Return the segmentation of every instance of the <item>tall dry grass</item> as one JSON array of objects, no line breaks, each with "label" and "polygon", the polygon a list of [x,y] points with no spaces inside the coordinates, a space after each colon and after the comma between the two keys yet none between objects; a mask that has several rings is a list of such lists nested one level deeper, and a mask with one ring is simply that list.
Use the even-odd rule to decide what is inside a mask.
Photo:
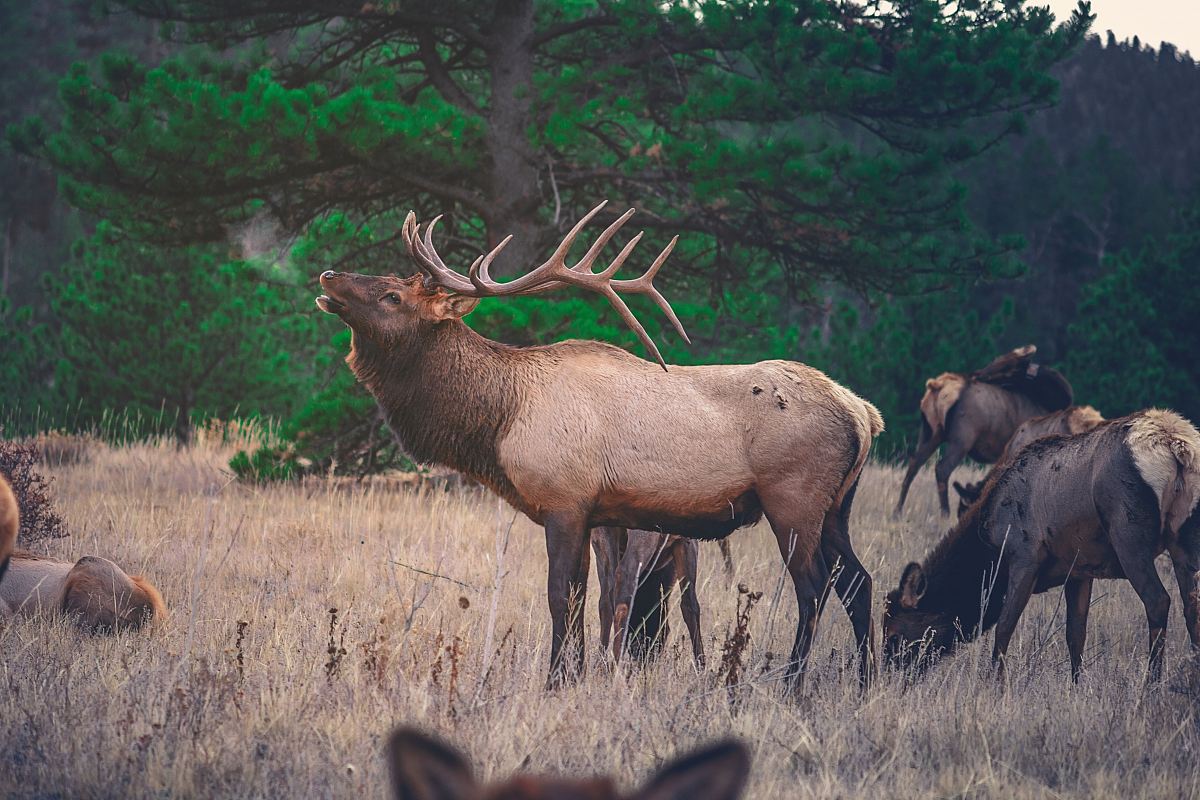
[{"label": "tall dry grass", "polygon": [[[714,545],[702,547],[700,590],[710,669],[696,674],[675,611],[666,656],[643,673],[609,669],[595,645],[595,581],[586,607],[592,660],[581,682],[555,693],[544,692],[548,637],[544,540],[540,530],[492,497],[477,491],[321,484],[255,487],[233,483],[222,467],[229,453],[219,441],[186,451],[164,446],[98,447],[87,460],[55,467],[57,497],[74,535],[45,544],[59,557],[101,554],[158,582],[171,608],[171,619],[151,634],[96,639],[65,623],[19,620],[0,626],[0,797],[304,797],[381,796],[386,780],[381,743],[393,724],[416,724],[439,733],[467,751],[487,779],[519,770],[611,774],[631,786],[665,757],[732,733],[753,748],[750,797],[958,796],[981,797],[1200,797],[1200,724],[1177,601],[1170,628],[1169,673],[1161,686],[1142,690],[1146,630],[1141,605],[1126,583],[1103,582],[1095,595],[1084,682],[1071,686],[1058,591],[1034,599],[1019,629],[1008,686],[998,686],[987,667],[989,640],[971,646],[913,686],[890,674],[865,697],[856,688],[849,623],[834,602],[821,623],[812,671],[800,700],[784,699],[776,677],[793,635],[794,603],[772,536],[764,525],[733,535],[738,582],[764,594],[751,611],[743,684],[730,693],[715,673],[741,597],[725,582]],[[929,475],[920,477],[903,521],[890,520],[900,476],[890,467],[870,466],[858,494],[852,526],[857,549],[877,580],[875,610],[907,561],[923,554],[941,532]]]}]

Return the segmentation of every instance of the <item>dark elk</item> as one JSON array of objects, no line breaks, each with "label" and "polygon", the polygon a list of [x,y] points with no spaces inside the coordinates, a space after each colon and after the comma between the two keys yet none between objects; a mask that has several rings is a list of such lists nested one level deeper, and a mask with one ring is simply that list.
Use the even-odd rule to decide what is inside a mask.
[{"label": "dark elk", "polygon": [[982,463],[995,463],[1018,426],[1026,420],[1069,406],[1073,400],[1071,386],[1059,372],[1031,361],[1037,347],[1028,345],[1000,356],[983,369],[968,374],[947,372],[928,380],[920,405],[922,420],[916,448],[908,463],[895,513],[899,515],[904,506],[911,483],[920,468],[944,442],[947,446],[935,469],[939,503],[943,515],[949,515],[948,484],[953,470],[968,456]]},{"label": "dark elk", "polygon": [[394,795],[397,800],[623,800],[736,800],[741,794],[749,775],[750,759],[746,748],[735,740],[711,744],[663,766],[636,791],[628,794],[619,792],[609,777],[576,779],[529,775],[517,775],[501,782],[485,785],[478,781],[465,757],[444,742],[412,729],[402,728],[392,733],[388,745],[388,758]]},{"label": "dark elk", "polygon": [[977,501],[988,478],[1008,462],[1027,445],[1036,440],[1050,435],[1072,435],[1090,430],[1104,421],[1103,416],[1091,406],[1071,406],[1065,409],[1028,420],[1018,427],[991,471],[983,480],[970,484],[952,483],[960,501],[958,512],[960,517],[971,504]]},{"label": "dark elk", "polygon": [[[787,675],[796,679],[808,654],[834,562],[841,565],[832,584],[846,604],[858,644],[862,680],[867,683],[874,668],[869,576],[851,547],[848,524],[853,493],[873,439],[884,425],[873,406],[811,367],[788,361],[667,368],[653,343],[620,295],[647,294],[682,333],[682,327],[652,280],[675,243],[663,250],[640,278],[620,280],[613,278],[642,236],[637,234],[601,272],[592,269],[600,251],[632,215],[632,209],[612,222],[573,266],[566,256],[584,226],[602,210],[603,202],[573,227],[546,263],[505,284],[490,278],[487,267],[508,239],[475,261],[465,275],[447,268],[433,246],[434,219],[421,235],[413,214],[406,220],[403,236],[421,273],[407,278],[324,272],[318,304],[353,330],[349,366],[379,402],[399,442],[415,460],[452,467],[483,483],[545,529],[549,564],[547,594],[552,621],[551,684],[583,666],[583,615],[570,613],[572,601],[583,602],[590,565],[589,531],[598,526],[638,528],[702,539],[720,539],[766,514],[792,578],[799,607],[797,632]],[[541,293],[570,286],[603,294],[659,363],[655,365],[611,345],[592,341],[566,341],[547,346],[513,347],[481,337],[461,321],[483,297]]]},{"label": "dark elk", "polygon": [[696,591],[698,548],[696,540],[648,531],[607,527],[592,530],[592,545],[596,560],[600,591],[599,609],[601,645],[608,649],[611,635],[614,658],[619,662],[625,652],[637,662],[657,655],[669,632],[667,613],[672,589],[678,583],[681,593],[681,613],[688,631],[696,664],[702,669],[705,661],[700,626],[700,606]]},{"label": "dark elk", "polygon": [[1148,624],[1149,680],[1160,678],[1170,599],[1155,569],[1155,558],[1165,550],[1172,560],[1193,649],[1200,649],[1200,598],[1197,594],[1196,573],[1200,568],[1200,433],[1187,421],[1171,411],[1151,410],[1107,422],[1082,435],[1043,437],[1026,446],[986,484],[980,499],[921,564],[911,563],[904,570],[899,587],[887,596],[882,622],[887,660],[907,664],[924,654],[953,651],[960,641],[969,641],[995,625],[994,659],[1001,666],[1017,623],[1031,594],[1064,585],[1067,641],[1073,678],[1079,679],[1093,580],[1125,578],[1144,604]]}]

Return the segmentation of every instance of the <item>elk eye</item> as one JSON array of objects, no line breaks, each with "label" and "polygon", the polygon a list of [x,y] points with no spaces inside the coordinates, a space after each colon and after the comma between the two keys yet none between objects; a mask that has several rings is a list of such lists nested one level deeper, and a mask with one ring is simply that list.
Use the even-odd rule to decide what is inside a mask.
[{"label": "elk eye", "polygon": [[390,292],[383,297],[388,302],[394,305],[399,305],[403,302],[399,294],[394,292]]}]

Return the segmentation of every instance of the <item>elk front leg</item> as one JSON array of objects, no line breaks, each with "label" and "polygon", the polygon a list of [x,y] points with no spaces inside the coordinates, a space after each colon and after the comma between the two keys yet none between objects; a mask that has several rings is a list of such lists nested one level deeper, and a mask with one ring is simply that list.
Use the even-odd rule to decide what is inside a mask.
[{"label": "elk front leg", "polygon": [[1071,665],[1072,682],[1078,683],[1082,667],[1082,660],[1086,639],[1086,632],[1093,582],[1091,578],[1068,580],[1064,587],[1066,606],[1066,637]]},{"label": "elk front leg", "polygon": [[680,539],[674,545],[675,581],[681,586],[681,613],[688,631],[692,646],[695,663],[703,671],[705,664],[704,648],[700,628],[700,606],[696,590],[698,549],[696,541]]},{"label": "elk front leg", "polygon": [[996,629],[993,653],[993,662],[996,667],[998,679],[1003,679],[1006,672],[1006,659],[1007,651],[1018,621],[1026,606],[1034,588],[1037,574],[1037,563],[1011,563],[1009,570],[1007,591]]},{"label": "elk front leg", "polygon": [[898,501],[893,513],[893,517],[898,517],[901,513],[907,497],[911,484],[917,473],[942,442],[942,436],[934,434],[926,422],[923,419],[916,448],[909,461],[902,484]]},{"label": "elk front leg", "polygon": [[[557,516],[548,518],[545,523],[548,563],[547,595],[552,624],[552,639],[548,688],[556,688],[582,672],[584,661],[584,646],[582,608],[586,597],[587,580],[590,561],[588,546],[589,531],[582,517]],[[565,649],[570,649],[569,659]]]}]

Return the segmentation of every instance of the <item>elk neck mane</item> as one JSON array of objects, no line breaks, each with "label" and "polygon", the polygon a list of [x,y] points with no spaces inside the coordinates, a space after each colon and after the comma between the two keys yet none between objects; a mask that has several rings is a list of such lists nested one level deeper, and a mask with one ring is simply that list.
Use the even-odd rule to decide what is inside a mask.
[{"label": "elk neck mane", "polygon": [[[998,619],[1007,584],[1006,559],[989,543],[985,528],[986,512],[1000,476],[995,474],[987,480],[979,498],[925,558],[922,568],[928,582],[926,591],[918,605],[920,609],[947,613],[957,618],[962,637],[968,641],[994,626]],[[982,607],[985,596],[988,600],[986,612]]]},{"label": "elk neck mane", "polygon": [[383,409],[388,424],[408,454],[418,462],[449,466],[483,483],[519,508],[524,506],[498,460],[497,443],[507,431],[522,400],[529,373],[538,370],[538,359],[529,357],[536,351],[546,351],[551,348],[518,348],[484,338],[456,319],[423,328],[420,335],[387,349],[355,333],[347,363]]}]

